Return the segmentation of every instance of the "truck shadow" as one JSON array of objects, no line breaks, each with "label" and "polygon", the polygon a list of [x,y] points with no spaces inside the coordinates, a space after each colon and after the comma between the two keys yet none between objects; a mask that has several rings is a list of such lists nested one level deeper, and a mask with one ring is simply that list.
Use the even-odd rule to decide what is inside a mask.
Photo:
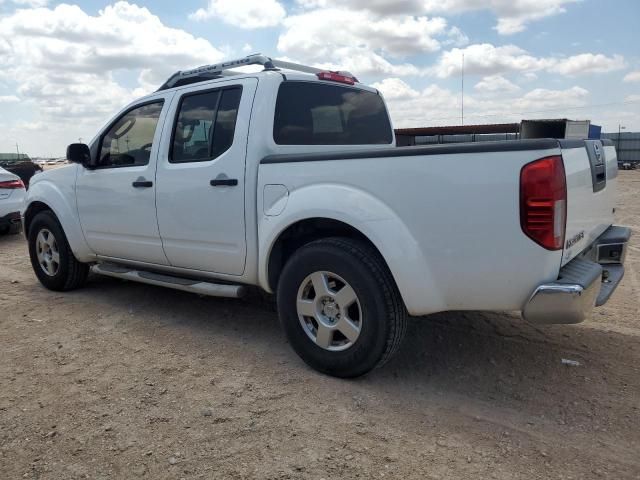
[{"label": "truck shadow", "polygon": [[[640,396],[640,384],[635,366],[640,359],[640,350],[636,337],[603,330],[588,322],[581,325],[537,327],[526,323],[515,314],[475,312],[449,312],[412,320],[402,351],[379,372],[379,378],[370,381],[393,382],[400,389],[411,385],[416,396],[435,397],[444,396],[446,404],[468,405],[470,399],[489,408],[501,407],[503,413],[509,410],[535,419],[546,418],[560,425],[580,424],[585,428],[597,427],[603,423],[620,421],[616,418],[610,418],[612,405],[621,406],[632,417],[636,415],[633,398]],[[612,382],[624,389],[624,395],[611,387]]]},{"label": "truck shadow", "polygon": [[[217,350],[213,345],[225,342],[225,348],[237,349],[248,365],[257,360],[277,384],[278,378],[294,375],[302,383],[318,383],[337,392],[346,389],[368,398],[409,401],[416,406],[437,403],[499,407],[504,411],[517,411],[532,418],[547,417],[570,423],[577,418],[582,422],[606,421],[608,403],[619,402],[618,393],[610,388],[612,380],[624,386],[627,398],[640,398],[640,389],[636,369],[628,366],[640,364],[640,347],[635,337],[598,329],[591,325],[535,327],[510,313],[453,312],[412,319],[406,339],[397,355],[385,366],[360,379],[346,381],[325,377],[309,369],[288,346],[273,309],[258,297],[245,301],[196,297],[190,294],[104,278],[94,278],[82,295],[92,301],[109,304],[116,310],[129,308],[126,329],[143,339],[154,333],[154,342],[173,343],[172,348],[179,350],[183,338],[186,351],[195,339],[201,349]],[[629,413],[633,415],[632,402],[628,402]],[[155,335],[158,330],[166,331],[167,335]]]}]

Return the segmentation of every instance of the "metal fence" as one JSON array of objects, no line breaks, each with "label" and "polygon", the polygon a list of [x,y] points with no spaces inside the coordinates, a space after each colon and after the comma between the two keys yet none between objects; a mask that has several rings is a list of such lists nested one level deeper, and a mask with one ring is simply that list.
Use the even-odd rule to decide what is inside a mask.
[{"label": "metal fence", "polygon": [[[445,135],[414,135],[415,145],[424,145],[474,142],[491,141],[517,140],[520,135],[512,133],[498,134],[467,134]],[[604,133],[600,138],[612,140],[618,153],[618,160],[628,162],[636,162],[640,163],[640,132],[624,132],[620,133]],[[406,145],[411,145],[414,143],[410,142]]]},{"label": "metal fence", "polygon": [[450,143],[463,143],[491,141],[518,140],[518,134],[508,133],[504,134],[467,134],[445,135],[415,136],[415,145],[447,144]]},{"label": "metal fence", "polygon": [[618,154],[618,161],[635,162],[640,162],[640,132],[623,132],[619,134],[617,133],[606,133],[602,134],[602,138],[611,139],[616,147]]}]

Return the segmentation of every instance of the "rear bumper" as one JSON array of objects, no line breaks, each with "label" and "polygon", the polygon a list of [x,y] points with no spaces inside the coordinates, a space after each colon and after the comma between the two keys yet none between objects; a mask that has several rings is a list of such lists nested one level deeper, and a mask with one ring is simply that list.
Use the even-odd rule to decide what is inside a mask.
[{"label": "rear bumper", "polygon": [[569,324],[580,323],[589,317],[594,307],[604,305],[618,286],[624,275],[624,262],[626,257],[627,247],[631,232],[630,228],[613,226],[608,229],[589,249],[563,267],[556,281],[538,286],[523,309],[522,314],[525,320],[538,324]]}]

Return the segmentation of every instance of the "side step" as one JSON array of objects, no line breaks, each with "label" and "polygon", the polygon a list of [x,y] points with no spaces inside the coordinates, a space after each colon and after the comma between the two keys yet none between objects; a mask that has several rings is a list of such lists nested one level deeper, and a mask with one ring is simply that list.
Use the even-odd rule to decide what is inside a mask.
[{"label": "side step", "polygon": [[246,292],[246,287],[241,285],[219,284],[177,277],[144,271],[136,270],[120,265],[109,263],[101,263],[93,266],[91,270],[96,274],[158,286],[168,287],[174,289],[206,296],[236,298],[242,297]]}]

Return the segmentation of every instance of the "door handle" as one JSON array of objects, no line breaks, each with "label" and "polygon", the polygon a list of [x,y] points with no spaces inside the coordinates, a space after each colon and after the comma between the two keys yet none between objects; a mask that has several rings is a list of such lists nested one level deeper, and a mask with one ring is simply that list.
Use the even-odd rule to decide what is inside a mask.
[{"label": "door handle", "polygon": [[148,188],[153,186],[153,182],[152,181],[142,180],[137,180],[132,183],[132,187],[139,188]]},{"label": "door handle", "polygon": [[237,186],[238,184],[238,180],[236,179],[224,178],[217,178],[215,179],[210,181],[210,185],[213,186]]}]

